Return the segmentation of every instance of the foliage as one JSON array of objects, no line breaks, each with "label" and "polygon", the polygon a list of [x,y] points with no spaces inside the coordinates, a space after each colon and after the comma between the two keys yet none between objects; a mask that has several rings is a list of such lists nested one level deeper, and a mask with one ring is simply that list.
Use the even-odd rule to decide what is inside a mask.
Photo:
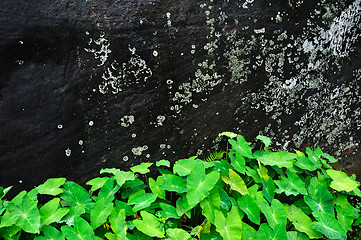
[{"label": "foliage", "polygon": [[[50,179],[29,192],[23,191],[9,201],[3,198],[10,189],[0,188],[0,239],[33,239],[37,240],[54,239],[107,239],[111,240],[140,239],[221,239],[229,240],[244,239],[287,239],[292,240],[315,239],[346,239],[349,232],[361,225],[360,214],[360,205],[352,205],[349,200],[361,196],[359,185],[354,176],[349,177],[346,173],[332,169],[330,163],[337,161],[319,148],[313,151],[307,147],[306,154],[299,151],[292,153],[283,151],[273,152],[269,149],[272,140],[263,136],[256,137],[264,143],[264,149],[255,151],[244,137],[230,132],[219,134],[229,138],[230,149],[225,152],[216,152],[203,161],[195,157],[176,161],[172,167],[168,160],[160,160],[155,164],[159,169],[160,174],[156,179],[148,178],[146,183],[137,178],[135,174],[147,174],[152,163],[145,163],[132,167],[130,172],[117,169],[101,169],[102,176],[88,181],[89,190],[64,178]],[[40,195],[48,195],[46,204],[38,201]]]}]

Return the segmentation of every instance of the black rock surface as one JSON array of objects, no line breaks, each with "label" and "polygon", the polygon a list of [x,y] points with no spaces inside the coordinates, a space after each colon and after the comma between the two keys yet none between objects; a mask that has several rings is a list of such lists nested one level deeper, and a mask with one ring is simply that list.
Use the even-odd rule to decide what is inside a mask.
[{"label": "black rock surface", "polygon": [[243,134],[248,141],[253,141],[259,133],[273,138],[273,149],[288,149],[321,146],[325,151],[338,157],[341,166],[349,172],[361,174],[360,146],[361,136],[361,45],[360,37],[361,0],[349,1],[285,1],[248,0],[236,1],[153,0],[105,1],[85,0],[39,1],[1,0],[0,8],[0,186],[16,185],[14,192],[40,184],[48,178],[63,176],[81,183],[99,174],[100,168],[113,167],[125,169],[142,162],[166,159],[173,161],[195,155],[205,157],[222,141],[217,137],[219,132],[230,131]]}]

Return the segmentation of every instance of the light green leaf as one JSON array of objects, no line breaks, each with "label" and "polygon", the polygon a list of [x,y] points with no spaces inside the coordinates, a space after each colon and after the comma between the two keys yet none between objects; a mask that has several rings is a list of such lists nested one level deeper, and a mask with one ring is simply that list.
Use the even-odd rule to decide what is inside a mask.
[{"label": "light green leaf", "polygon": [[136,229],[133,230],[133,235],[129,234],[127,234],[127,236],[129,239],[130,240],[152,240],[152,238],[147,235],[145,235],[145,234],[141,232]]},{"label": "light green leaf", "polygon": [[278,187],[275,191],[276,193],[281,194],[283,191],[286,195],[287,196],[293,195],[295,196],[299,194],[299,192],[290,185],[286,181],[282,180],[275,180],[274,182]]},{"label": "light green leaf", "polygon": [[333,163],[337,162],[337,159],[336,159],[330,155],[326,153],[322,153],[322,155],[321,156],[327,159],[328,161],[329,159],[329,162]]},{"label": "light green leaf", "polygon": [[249,195],[247,194],[238,199],[238,202],[237,200],[238,205],[242,211],[244,211],[249,219],[249,220],[258,225],[260,225],[260,211],[258,206],[254,199]]},{"label": "light green leaf", "polygon": [[264,223],[262,223],[259,228],[257,232],[257,238],[255,239],[263,239],[268,240],[273,238],[273,231],[268,224]]},{"label": "light green leaf", "polygon": [[173,167],[173,171],[174,173],[179,175],[180,176],[187,176],[197,164],[202,163],[202,161],[198,159],[195,159],[198,157],[194,156],[187,159],[183,159],[176,161],[176,162]]},{"label": "light green leaf", "polygon": [[236,134],[232,132],[223,132],[217,135],[220,137],[223,136],[227,136],[229,138],[233,138],[237,137],[237,134]]},{"label": "light green leaf", "polygon": [[72,207],[80,205],[82,205],[85,207],[86,211],[89,211],[92,205],[91,195],[82,187],[75,183],[70,181],[66,181],[64,185],[64,190],[60,197],[60,198],[64,200]]},{"label": "light green leaf", "polygon": [[160,160],[156,162],[156,166],[158,167],[163,166],[170,167],[170,162],[167,160]]},{"label": "light green leaf", "polygon": [[121,188],[126,181],[131,181],[135,180],[135,177],[133,172],[127,171],[120,171],[119,169],[111,168],[107,168],[105,169],[101,169],[100,173],[108,173],[113,174],[117,183]]},{"label": "light green leaf", "polygon": [[243,156],[238,152],[236,152],[235,155],[231,154],[229,154],[229,156],[231,160],[231,164],[235,169],[236,170],[240,173],[245,174],[246,169],[245,168],[245,160]]},{"label": "light green leaf", "polygon": [[242,234],[242,217],[237,207],[233,206],[231,210],[228,213],[227,218],[225,218],[222,212],[217,210],[216,209],[215,218],[215,224],[217,232],[222,236],[224,240],[232,240],[239,239]]},{"label": "light green leaf", "polygon": [[[294,173],[288,170],[287,172],[288,178],[284,177],[286,176],[281,176],[282,181],[278,180],[275,181],[275,182],[279,187],[281,190],[282,192],[283,190],[288,197],[291,194],[296,196],[297,194],[307,195],[307,191],[305,185],[305,184],[296,173]],[[276,192],[280,193],[279,191]]]},{"label": "light green leaf", "polygon": [[265,136],[259,135],[255,138],[259,140],[260,140],[264,143],[265,147],[266,148],[270,147],[269,146],[272,142],[270,138]]},{"label": "light green leaf", "polygon": [[275,194],[275,190],[276,188],[272,178],[269,178],[267,182],[262,178],[261,177],[262,185],[262,192],[265,198],[270,202],[273,200]]},{"label": "light green leaf", "polygon": [[89,240],[94,238],[95,236],[93,230],[87,221],[82,218],[78,216],[77,215],[74,219],[74,228],[66,225],[62,226],[61,229],[62,232],[68,240]]},{"label": "light green leaf", "polygon": [[164,235],[165,231],[160,229],[160,223],[159,219],[154,216],[154,215],[143,210],[140,213],[142,220],[136,218],[133,222],[135,226],[138,230],[151,237],[155,237],[162,238],[166,237]]},{"label": "light green leaf", "polygon": [[190,234],[184,230],[177,228],[179,229],[170,228],[169,230],[168,228],[166,234],[167,238],[165,239],[174,240],[187,240],[192,238]]},{"label": "light green leaf", "polygon": [[10,191],[13,186],[11,186],[4,189],[3,187],[0,187],[0,201],[3,197],[4,199],[4,197],[7,193],[8,192]]},{"label": "light green leaf", "polygon": [[113,202],[110,202],[106,200],[106,199],[102,197],[103,198],[98,198],[90,212],[90,220],[92,228],[95,229],[97,228],[106,222],[106,220],[110,214],[113,208]]},{"label": "light green leaf", "polygon": [[290,240],[309,240],[308,236],[307,238],[307,235],[304,234],[296,231],[288,231],[287,234],[287,239]]},{"label": "light green leaf", "polygon": [[32,200],[26,195],[24,195],[20,204],[16,204],[17,201],[13,202],[13,201],[9,202],[7,208],[12,219],[16,220],[16,225],[22,228],[25,232],[32,233],[39,233],[40,225],[40,215],[39,211],[37,207],[37,202]]},{"label": "light green leaf", "polygon": [[265,216],[270,227],[275,230],[276,225],[280,225],[284,227],[286,226],[287,220],[287,215],[286,210],[282,203],[278,200],[277,199],[273,199],[270,207],[266,201],[261,201],[261,209]]},{"label": "light green leaf", "polygon": [[60,200],[59,198],[54,198],[47,203],[42,206],[39,211],[41,213],[40,214],[41,225],[50,225],[51,223],[58,222],[69,212],[69,209],[67,208],[59,208],[59,204]]},{"label": "light green leaf", "polygon": [[170,218],[179,219],[181,216],[178,215],[175,207],[171,205],[164,203],[160,203],[159,205],[162,210],[157,213],[163,218],[167,219]]},{"label": "light green leaf", "polygon": [[252,148],[249,146],[251,143],[246,142],[245,138],[243,136],[239,135],[237,135],[237,141],[236,141],[232,139],[228,139],[228,141],[232,146],[232,148],[238,152],[243,156],[245,157],[252,158]]},{"label": "light green leaf", "polygon": [[322,237],[322,235],[311,227],[312,220],[299,208],[294,205],[289,206],[285,205],[287,209],[287,215],[288,219],[292,222],[296,230],[306,233],[311,239],[320,238]]},{"label": "light green leaf", "polygon": [[230,185],[231,189],[236,191],[240,193],[242,195],[248,194],[248,191],[246,185],[243,180],[236,172],[231,169],[229,169],[229,178],[223,176],[222,179],[226,184]]},{"label": "light green leaf", "polygon": [[214,217],[215,210],[220,210],[221,202],[221,200],[219,192],[218,187],[216,187],[212,189],[209,194],[205,199],[200,202],[200,205],[202,209],[202,213],[213,225],[215,221],[215,215]]},{"label": "light green leaf", "polygon": [[296,166],[302,169],[303,169],[313,172],[311,171],[315,171],[317,168],[313,161],[312,161],[308,158],[304,156],[298,156],[296,159],[296,161],[294,163]]},{"label": "light green leaf", "polygon": [[127,239],[126,235],[128,227],[127,226],[125,219],[126,218],[125,209],[120,209],[122,210],[119,210],[115,218],[114,219],[110,218],[109,220],[110,220],[111,227],[114,233],[122,240],[125,239],[123,240]]},{"label": "light green leaf", "polygon": [[79,216],[85,213],[85,205],[81,204],[74,207],[70,207],[69,210],[68,214],[59,222],[66,222],[67,225],[73,225],[74,223],[74,218],[77,216]]},{"label": "light green leaf", "polygon": [[183,193],[187,191],[187,188],[185,180],[184,181],[181,177],[171,174],[165,174],[161,176],[164,183],[159,186],[162,189],[169,191],[173,191],[179,193]]},{"label": "light green leaf", "polygon": [[331,215],[326,213],[320,212],[312,212],[313,216],[316,218],[317,222],[313,222],[311,225],[312,228],[324,234],[327,238],[334,239],[346,239],[347,236],[346,233],[338,221]]},{"label": "light green leaf", "polygon": [[310,196],[308,195],[304,196],[304,200],[306,204],[310,207],[312,211],[317,212],[322,212],[334,215],[334,205],[333,198],[330,192],[328,191],[326,183],[320,183],[314,178],[312,178],[309,186],[309,190]]},{"label": "light green leaf", "polygon": [[143,193],[131,199],[128,203],[130,205],[134,205],[133,210],[135,212],[148,207],[156,200],[157,196],[156,194],[148,193]]},{"label": "light green leaf", "polygon": [[352,228],[351,227],[354,221],[358,216],[357,210],[355,209],[350,205],[349,206],[344,208],[341,206],[337,205],[336,207],[337,217],[338,220],[341,225],[345,231],[346,232],[351,231]]},{"label": "light green leaf", "polygon": [[91,189],[92,193],[93,192],[97,190],[103,186],[105,182],[110,178],[107,177],[99,177],[92,179],[87,182],[86,185],[88,185],[92,186]]},{"label": "light green leaf", "polygon": [[59,187],[61,186],[65,183],[66,179],[64,178],[49,178],[44,184],[40,185],[37,187],[38,193],[43,194],[45,194],[55,196],[62,193],[64,191]]},{"label": "light green leaf", "polygon": [[190,206],[194,206],[204,199],[213,188],[218,181],[219,179],[219,172],[214,171],[206,175],[205,172],[205,167],[203,163],[196,165],[188,176],[187,179],[187,192],[186,197],[188,202]]},{"label": "light green leaf", "polygon": [[149,178],[149,186],[152,192],[152,193],[157,194],[158,198],[165,199],[166,195],[166,191],[164,189],[160,188],[160,184],[161,186],[164,182],[161,176],[158,176],[156,182],[153,178]]},{"label": "light green leaf", "polygon": [[98,198],[104,198],[104,199],[106,203],[111,202],[113,201],[115,197],[115,193],[117,193],[120,188],[120,186],[116,184],[115,185],[114,178],[113,176],[106,181],[100,190],[98,196]]},{"label": "light green leaf", "polygon": [[49,225],[46,225],[42,227],[42,231],[44,235],[45,236],[38,236],[33,239],[35,240],[65,240],[64,235],[59,231],[55,228]]},{"label": "light green leaf", "polygon": [[130,168],[133,173],[136,173],[137,172],[141,174],[145,174],[149,172],[150,172],[149,167],[154,164],[152,163],[145,162]]},{"label": "light green leaf", "polygon": [[271,152],[264,155],[258,158],[258,159],[262,164],[267,165],[273,166],[277,166],[280,168],[284,167],[287,168],[291,168],[293,165],[293,163],[298,155],[294,153],[291,153],[283,151],[278,151],[280,152]]},{"label": "light green leaf", "polygon": [[359,185],[356,181],[352,180],[348,176],[345,172],[338,171],[330,169],[325,171],[327,172],[327,174],[331,177],[333,181],[331,182],[330,187],[338,191],[344,191],[348,192],[352,191],[358,187]]}]

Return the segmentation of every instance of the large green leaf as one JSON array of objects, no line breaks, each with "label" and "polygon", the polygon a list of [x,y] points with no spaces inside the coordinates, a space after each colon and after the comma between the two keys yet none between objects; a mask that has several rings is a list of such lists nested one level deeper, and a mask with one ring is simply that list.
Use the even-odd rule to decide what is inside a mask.
[{"label": "large green leaf", "polygon": [[131,240],[151,240],[154,238],[152,238],[147,235],[146,235],[143,233],[135,229],[133,231],[133,235],[129,234],[127,234],[128,239]]},{"label": "large green leaf", "polygon": [[307,146],[306,151],[307,155],[309,160],[313,163],[316,168],[320,169],[322,166],[322,164],[320,160],[320,157],[322,153],[322,150],[321,152],[317,151],[316,150],[320,150],[316,148],[315,152],[314,152],[308,147]]},{"label": "large green leaf", "polygon": [[338,221],[331,215],[326,213],[320,212],[314,212],[312,213],[315,218],[316,218],[317,222],[313,222],[311,225],[312,228],[324,234],[327,238],[334,239],[346,239],[347,235],[346,236],[346,232]]},{"label": "large green leaf", "polygon": [[247,194],[238,199],[238,202],[237,200],[238,205],[243,212],[245,212],[250,221],[258,225],[260,224],[260,210],[257,204],[253,198],[249,195]]},{"label": "large green leaf", "polygon": [[22,228],[25,232],[32,233],[39,233],[40,225],[40,215],[39,211],[37,207],[37,202],[32,200],[26,195],[24,195],[21,200],[22,200],[20,204],[19,203],[18,205],[19,201],[12,201],[8,203],[7,209],[12,219],[16,221],[16,225]]},{"label": "large green leaf", "polygon": [[161,176],[164,183],[159,186],[162,189],[169,191],[173,191],[179,193],[183,193],[187,191],[187,188],[185,180],[184,181],[181,177],[171,174],[165,174]]},{"label": "large green leaf", "polygon": [[278,187],[275,191],[276,193],[281,194],[283,191],[286,195],[287,196],[293,195],[295,196],[299,194],[299,192],[295,189],[291,186],[293,185],[288,184],[288,182],[283,180],[275,180],[274,182]]},{"label": "large green leaf", "polygon": [[214,216],[215,210],[220,210],[221,202],[221,200],[218,188],[216,187],[212,189],[209,194],[205,199],[200,202],[200,205],[202,209],[202,213],[213,225],[215,221],[215,214]]},{"label": "large green leaf", "polygon": [[[288,196],[292,194],[293,195],[299,195],[297,194],[307,195],[307,191],[305,185],[305,184],[297,174],[293,172],[289,171],[286,172],[286,173],[288,177],[282,176],[281,177],[282,180],[276,180],[275,182],[277,186],[278,184],[279,189],[283,192]],[[280,193],[280,191],[276,191],[279,193]]]},{"label": "large green leaf", "polygon": [[164,189],[160,188],[160,184],[161,186],[164,182],[161,176],[158,176],[156,182],[153,178],[149,178],[149,186],[152,192],[152,193],[157,194],[158,198],[165,199],[166,195],[166,191]]},{"label": "large green leaf", "polygon": [[243,195],[248,194],[248,190],[243,180],[234,170],[230,169],[229,170],[229,178],[224,176],[222,176],[222,180],[231,187],[231,189],[236,191]]},{"label": "large green leaf", "polygon": [[40,214],[41,225],[50,225],[51,223],[58,222],[69,212],[69,209],[67,208],[59,208],[59,204],[60,200],[59,198],[54,198],[47,203],[42,206],[39,211],[41,213]]},{"label": "large green leaf", "polygon": [[92,193],[93,192],[101,188],[104,184],[109,178],[107,177],[98,177],[93,179],[92,179],[87,182],[86,185],[88,185],[92,186],[91,189]]},{"label": "large green leaf", "polygon": [[255,229],[247,224],[243,222],[242,221],[243,229],[242,237],[241,239],[251,240],[255,240],[257,239],[256,237],[257,233]]},{"label": "large green leaf", "polygon": [[43,194],[45,194],[55,196],[62,193],[64,191],[59,187],[61,186],[65,183],[66,179],[64,178],[49,178],[44,184],[40,185],[37,187],[38,193]]},{"label": "large green leaf", "polygon": [[304,156],[299,156],[296,158],[296,162],[294,164],[298,167],[302,169],[304,169],[310,171],[315,171],[317,168],[313,161],[312,161],[308,158]]},{"label": "large green leaf", "polygon": [[164,235],[165,231],[160,229],[160,223],[159,219],[152,214],[144,210],[139,212],[143,220],[137,219],[136,218],[133,222],[135,226],[138,230],[151,237],[155,237],[162,238],[166,237]]},{"label": "large green leaf", "polygon": [[[306,204],[310,207],[313,212],[322,212],[334,215],[334,205],[333,198],[330,192],[328,191],[326,183],[320,183],[313,178],[309,186],[309,191],[310,195],[308,195],[304,196],[304,200]],[[319,184],[317,185],[314,184]]]},{"label": "large green leaf", "polygon": [[188,202],[190,206],[194,206],[204,199],[213,188],[218,181],[219,177],[219,172],[214,171],[206,175],[205,172],[205,167],[203,163],[200,163],[194,167],[189,175],[188,174],[187,181],[187,192],[186,197]]},{"label": "large green leaf", "polygon": [[120,188],[120,186],[114,182],[114,178],[112,177],[113,178],[109,178],[104,184],[100,190],[98,196],[98,198],[104,198],[105,202],[111,202],[113,201],[115,197],[115,193],[117,193]]},{"label": "large green leaf", "polygon": [[95,229],[97,228],[106,222],[106,220],[110,214],[113,208],[113,202],[110,202],[104,198],[98,198],[90,212],[90,220],[92,228]]},{"label": "large green leaf", "polygon": [[358,216],[357,210],[355,209],[350,205],[344,208],[344,207],[338,205],[336,206],[337,218],[338,220],[341,225],[345,231],[346,232],[351,230],[351,227],[354,221]]},{"label": "large green leaf", "polygon": [[133,210],[135,212],[148,207],[156,200],[157,196],[156,194],[150,193],[143,193],[131,199],[130,200],[128,203],[130,205],[134,205]]},{"label": "large green leaf", "polygon": [[258,158],[258,159],[261,163],[265,165],[276,166],[280,168],[284,167],[289,168],[293,167],[293,163],[298,155],[296,154],[283,151],[278,151],[280,152],[271,152],[264,155]]},{"label": "large green leaf", "polygon": [[312,220],[299,208],[294,205],[290,206],[286,205],[287,211],[287,215],[288,219],[292,222],[296,230],[306,233],[309,237],[309,238],[313,239],[317,238],[317,239],[322,237],[322,235],[311,227]]},{"label": "large green leaf", "polygon": [[35,240],[65,240],[64,235],[59,231],[55,228],[49,225],[46,225],[42,227],[42,231],[44,235],[45,236],[38,236],[33,239]]},{"label": "large green leaf", "polygon": [[198,159],[195,159],[198,157],[194,156],[187,159],[183,159],[176,161],[176,162],[173,167],[173,171],[174,173],[179,175],[180,176],[187,176],[197,164],[201,163],[202,161]]},{"label": "large green leaf", "polygon": [[237,141],[236,141],[232,139],[228,139],[229,143],[231,144],[233,149],[240,153],[241,155],[245,157],[252,158],[252,148],[249,146],[251,143],[246,142],[245,138],[243,136],[239,135],[237,135]]},{"label": "large green leaf", "polygon": [[70,207],[69,210],[68,214],[60,221],[62,222],[66,222],[67,225],[73,225],[74,223],[74,219],[76,216],[80,216],[85,213],[85,205],[81,204],[83,205],[78,205],[74,207]]},{"label": "large green leaf", "polygon": [[166,234],[167,238],[165,239],[170,240],[187,240],[192,238],[190,234],[184,230],[182,229],[176,228],[178,229],[172,228],[169,229],[168,228]]},{"label": "large green leaf", "polygon": [[132,172],[136,173],[137,172],[142,174],[146,174],[146,173],[150,172],[149,167],[154,164],[152,163],[145,162],[130,168]]},{"label": "large green leaf", "polygon": [[224,240],[232,240],[239,239],[242,235],[242,217],[237,207],[233,206],[231,210],[228,213],[227,217],[225,219],[225,217],[221,211],[216,210],[215,216],[215,224],[217,232],[222,236]]},{"label": "large green leaf", "polygon": [[351,179],[348,176],[345,172],[338,171],[330,169],[325,171],[327,172],[327,174],[331,177],[333,181],[331,182],[330,187],[338,191],[344,191],[348,192],[352,191],[358,187],[359,185],[357,182]]},{"label": "large green leaf", "polygon": [[176,209],[177,213],[179,216],[183,216],[184,213],[189,219],[191,216],[190,210],[194,207],[192,205],[191,207],[186,199],[185,195],[182,195],[184,196],[178,198],[176,202]]},{"label": "large green leaf", "polygon": [[74,219],[74,227],[72,227],[65,225],[60,228],[62,232],[68,240],[88,240],[92,239],[96,236],[95,235],[92,228],[87,221],[82,218],[78,216],[77,215]]},{"label": "large green leaf", "polygon": [[113,231],[121,240],[126,239],[127,228],[128,229],[125,219],[126,218],[125,209],[120,209],[117,214],[114,215],[114,218],[109,218],[110,223]]},{"label": "large green leaf", "polygon": [[265,216],[270,227],[275,230],[276,225],[280,225],[285,227],[287,222],[287,215],[286,210],[284,206],[279,200],[275,199],[273,199],[270,207],[266,201],[261,201],[261,209]]},{"label": "large green leaf", "polygon": [[229,154],[229,156],[231,160],[231,164],[235,169],[236,170],[240,173],[245,174],[246,169],[245,168],[245,160],[243,156],[238,152],[236,152],[235,155],[231,154]]},{"label": "large green leaf", "polygon": [[80,205],[82,205],[85,207],[86,211],[89,211],[92,205],[91,195],[82,187],[74,182],[68,181],[64,183],[64,190],[60,197],[64,200],[72,207]]}]

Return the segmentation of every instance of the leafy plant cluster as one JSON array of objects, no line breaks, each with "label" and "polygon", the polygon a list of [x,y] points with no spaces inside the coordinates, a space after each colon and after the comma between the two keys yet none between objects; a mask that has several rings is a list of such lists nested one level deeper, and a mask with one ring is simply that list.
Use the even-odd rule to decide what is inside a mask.
[{"label": "leafy plant cluster", "polygon": [[[360,209],[350,204],[348,197],[361,196],[359,185],[354,176],[349,177],[346,173],[332,169],[329,163],[335,163],[335,159],[318,148],[313,151],[308,147],[305,154],[298,151],[292,153],[283,151],[273,152],[269,150],[270,139],[263,136],[256,137],[264,143],[263,149],[254,151],[244,137],[228,132],[219,135],[227,136],[230,149],[225,152],[218,152],[206,161],[193,157],[176,161],[171,169],[169,160],[161,160],[155,163],[161,174],[155,179],[146,177],[152,163],[142,163],[126,171],[115,169],[102,169],[100,173],[105,175],[88,181],[89,191],[79,185],[64,178],[49,179],[44,183],[28,192],[22,191],[10,201],[3,199],[9,188],[0,190],[0,238],[9,239],[67,239],[71,240],[86,239],[132,240],[163,239],[224,239],[228,240],[245,239],[286,239],[293,240],[316,239],[345,239],[352,228],[361,224]],[[43,195],[50,195],[50,200],[43,204],[38,200]],[[136,174],[144,174],[146,181],[140,180]]]}]

